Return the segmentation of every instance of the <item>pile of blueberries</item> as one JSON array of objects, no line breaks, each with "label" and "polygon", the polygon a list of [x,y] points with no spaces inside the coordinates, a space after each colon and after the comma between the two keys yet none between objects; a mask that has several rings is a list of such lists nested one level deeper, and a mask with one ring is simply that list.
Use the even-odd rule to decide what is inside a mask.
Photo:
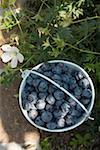
[{"label": "pile of blueberries", "polygon": [[[26,83],[22,92],[22,104],[23,108],[27,111],[28,115],[33,122],[37,125],[51,130],[58,129],[60,129],[71,126],[77,123],[80,119],[85,113],[85,111],[81,108],[79,104],[78,104],[71,98],[61,90],[54,85],[52,84],[48,81],[44,79],[39,76],[32,73],[26,78]],[[46,63],[39,67],[40,68],[36,71],[48,77],[57,83],[62,87],[63,87],[67,90],[75,97],[88,109],[90,102],[91,104],[92,93],[89,81],[88,80],[83,74],[82,72],[78,71],[74,68],[67,66],[67,64],[63,63]]]}]

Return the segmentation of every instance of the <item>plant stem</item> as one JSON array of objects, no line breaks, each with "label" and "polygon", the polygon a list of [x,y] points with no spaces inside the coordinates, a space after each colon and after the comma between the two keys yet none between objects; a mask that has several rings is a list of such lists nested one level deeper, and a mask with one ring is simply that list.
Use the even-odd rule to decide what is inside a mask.
[{"label": "plant stem", "polygon": [[45,0],[44,1],[42,0],[40,1],[43,3],[48,7],[46,8],[50,8],[50,6],[46,3],[45,2]]},{"label": "plant stem", "polygon": [[81,52],[86,53],[97,55],[100,55],[100,53],[98,52],[89,51],[81,49],[78,48],[68,43],[65,44],[72,48]]},{"label": "plant stem", "polygon": [[20,23],[13,11],[10,5],[9,8],[12,14],[15,19],[18,26],[22,35],[23,32],[22,29],[20,25]]},{"label": "plant stem", "polygon": [[72,24],[80,23],[84,21],[87,21],[95,19],[99,19],[100,17],[100,16],[94,16],[92,17],[88,17],[80,20],[74,21],[73,20]]}]

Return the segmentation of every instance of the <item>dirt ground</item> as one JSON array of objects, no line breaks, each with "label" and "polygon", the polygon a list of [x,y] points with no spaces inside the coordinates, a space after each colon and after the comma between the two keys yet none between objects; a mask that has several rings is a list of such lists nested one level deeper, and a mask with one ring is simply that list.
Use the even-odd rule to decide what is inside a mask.
[{"label": "dirt ground", "polygon": [[23,116],[21,112],[19,107],[18,100],[15,95],[19,92],[18,91],[20,81],[16,81],[8,87],[3,87],[5,86],[0,87],[0,142],[4,142],[13,141],[20,143],[23,143],[24,141],[24,137],[25,133],[29,132],[33,132],[33,135],[36,130],[37,132],[37,129],[30,125],[28,122]]}]

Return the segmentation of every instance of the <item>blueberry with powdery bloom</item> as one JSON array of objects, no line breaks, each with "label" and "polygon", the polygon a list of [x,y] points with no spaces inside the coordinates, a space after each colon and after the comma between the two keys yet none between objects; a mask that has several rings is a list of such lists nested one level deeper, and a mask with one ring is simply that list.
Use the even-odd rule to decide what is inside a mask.
[{"label": "blueberry with powdery bloom", "polygon": [[54,97],[58,100],[64,99],[65,95],[64,94],[61,90],[56,90],[54,93]]},{"label": "blueberry with powdery bloom", "polygon": [[41,114],[41,119],[45,122],[50,122],[51,121],[53,117],[51,112],[45,111]]},{"label": "blueberry with powdery bloom", "polygon": [[31,103],[32,100],[34,104],[37,102],[38,96],[37,98],[37,93],[35,92],[31,92],[33,93],[29,94],[28,99]]},{"label": "blueberry with powdery bloom", "polygon": [[75,77],[77,81],[82,80],[80,79],[84,78],[84,74],[83,76],[82,72],[78,71],[77,73],[77,70],[74,74]]},{"label": "blueberry with powdery bloom", "polygon": [[69,86],[70,90],[73,90],[77,85],[76,81],[74,77],[72,77],[69,82]]},{"label": "blueberry with powdery bloom", "polygon": [[78,86],[76,86],[76,88],[74,90],[74,95],[76,96],[80,96],[82,93],[82,88]]},{"label": "blueberry with powdery bloom", "polygon": [[69,103],[68,105],[65,101],[61,106],[61,110],[67,114],[68,113],[70,108]]},{"label": "blueberry with powdery bloom", "polygon": [[30,102],[30,108],[33,110],[37,110],[36,106],[35,106],[34,102]]},{"label": "blueberry with powdery bloom", "polygon": [[44,109],[46,104],[44,100],[40,99],[40,101],[39,99],[36,105],[36,108],[40,110]]},{"label": "blueberry with powdery bloom", "polygon": [[79,82],[79,86],[81,86],[83,88],[88,88],[90,85],[89,80],[85,78],[81,79]]},{"label": "blueberry with powdery bloom", "polygon": [[30,110],[28,114],[31,119],[34,120],[38,115],[38,111],[34,109],[35,110]]},{"label": "blueberry with powdery bloom", "polygon": [[48,89],[48,85],[47,81],[43,80],[43,82],[42,80],[38,86],[38,90],[41,92],[46,92]]},{"label": "blueberry with powdery bloom", "polygon": [[92,91],[89,89],[84,89],[82,95],[83,97],[87,98],[91,98],[92,96]]},{"label": "blueberry with powdery bloom", "polygon": [[28,101],[27,103],[26,101],[24,109],[28,111],[31,110],[31,105]]},{"label": "blueberry with powdery bloom", "polygon": [[51,105],[53,105],[55,102],[55,97],[54,99],[53,95],[49,95],[46,99],[47,102]]},{"label": "blueberry with powdery bloom", "polygon": [[64,118],[60,118],[57,122],[57,128],[63,128],[65,125],[65,119]]},{"label": "blueberry with powdery bloom", "polygon": [[69,126],[70,126],[74,124],[74,121],[72,116],[70,115],[68,115],[65,120],[68,127]]}]

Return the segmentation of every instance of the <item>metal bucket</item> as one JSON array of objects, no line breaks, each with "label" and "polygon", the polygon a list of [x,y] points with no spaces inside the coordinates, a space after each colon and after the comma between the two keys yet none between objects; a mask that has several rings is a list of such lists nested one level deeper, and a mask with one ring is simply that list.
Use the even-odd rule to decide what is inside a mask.
[{"label": "metal bucket", "polygon": [[[70,67],[71,68],[75,69],[83,73],[83,74],[88,80],[89,81],[92,92],[92,96],[90,105],[88,107],[85,111],[86,112],[85,115],[80,118],[77,123],[69,127],[66,127],[62,129],[57,129],[51,130],[44,127],[39,126],[32,121],[29,117],[27,111],[23,109],[22,104],[22,100],[21,95],[23,90],[26,83],[26,80],[30,73],[34,73],[33,69],[34,70],[36,70],[42,65],[44,64],[42,63],[32,68],[32,70],[27,70],[22,73],[23,80],[22,80],[19,90],[19,104],[22,112],[25,117],[31,124],[37,128],[38,128],[45,131],[52,132],[62,132],[71,130],[77,127],[82,124],[82,123],[88,119],[89,119],[93,120],[92,119],[90,116],[94,103],[95,96],[95,92],[92,80],[91,79],[85,70],[78,65],[74,63],[68,61],[60,60],[51,60],[53,61],[48,61],[48,63],[63,63]],[[66,92],[66,94],[70,94],[70,96],[74,97],[63,88],[60,89]],[[80,106],[84,108],[83,103],[82,105],[79,101],[78,103],[80,103]],[[46,77],[44,78],[48,80],[48,78]],[[76,101],[78,101],[77,98]],[[60,87],[59,84],[58,86]],[[53,82],[52,84],[54,84]]]}]

